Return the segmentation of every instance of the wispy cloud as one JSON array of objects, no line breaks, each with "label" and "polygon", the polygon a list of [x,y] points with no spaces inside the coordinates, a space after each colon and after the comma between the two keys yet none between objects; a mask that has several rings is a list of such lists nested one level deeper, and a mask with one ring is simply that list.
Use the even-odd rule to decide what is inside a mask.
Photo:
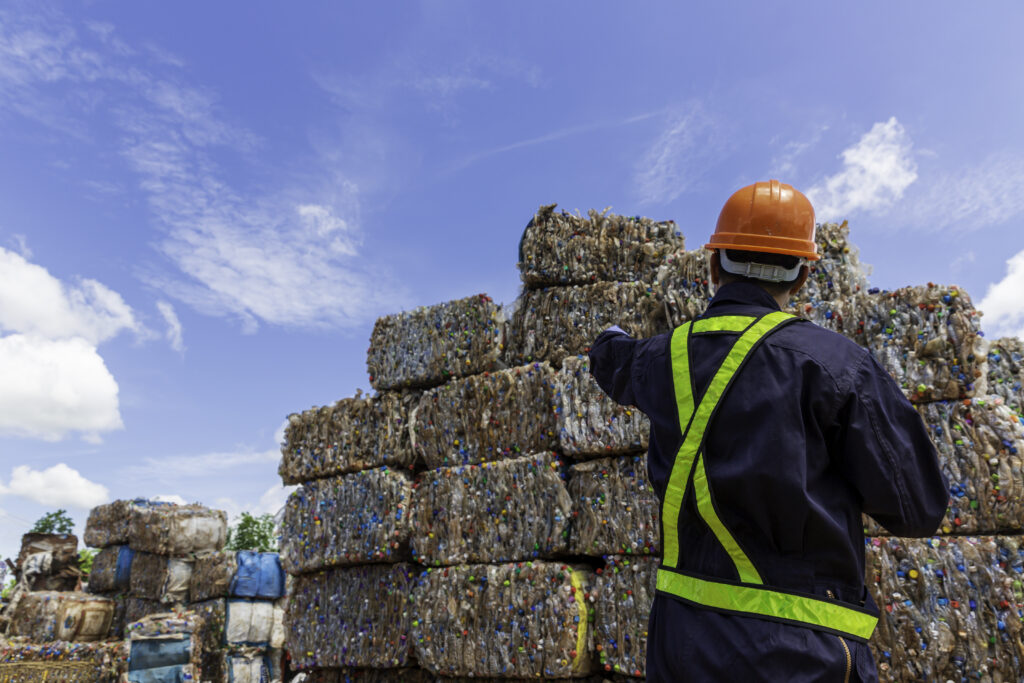
[{"label": "wispy cloud", "polygon": [[1008,260],[1006,273],[1001,280],[990,285],[985,295],[978,304],[978,308],[984,312],[983,326],[989,337],[1010,336],[1024,338],[1024,275],[1024,251],[1020,251]]},{"label": "wispy cloud", "polygon": [[[152,45],[139,49],[121,42],[113,25],[93,23],[83,28],[55,12],[52,17],[0,15],[0,106],[61,132],[88,137],[93,127],[111,124],[118,130],[117,143],[122,158],[137,175],[163,237],[154,244],[177,272],[154,266],[140,269],[142,278],[204,313],[240,319],[248,332],[262,323],[308,327],[340,327],[363,323],[379,309],[399,307],[402,294],[388,274],[367,265],[360,257],[360,187],[330,166],[314,170],[322,185],[307,189],[306,183],[274,192],[235,187],[225,181],[221,159],[243,159],[261,144],[259,137],[224,114],[215,91],[184,83],[176,59],[154,59]],[[105,103],[101,110],[84,105],[76,109],[48,96],[56,84],[64,91],[82,92],[84,101]],[[449,92],[471,84],[440,78],[423,86]]]},{"label": "wispy cloud", "polygon": [[768,176],[774,178],[779,178],[786,182],[791,182],[785,179],[793,178],[797,171],[797,160],[806,152],[819,144],[824,134],[829,128],[828,124],[813,125],[812,130],[804,139],[787,141],[770,162]]},{"label": "wispy cloud", "polygon": [[840,153],[843,163],[840,171],[813,185],[807,192],[819,220],[838,220],[861,211],[873,212],[891,207],[917,178],[917,165],[912,153],[912,143],[904,128],[894,116],[887,121],[877,123],[854,144]]},{"label": "wispy cloud", "polygon": [[640,201],[644,203],[667,203],[694,189],[711,163],[726,149],[727,145],[718,133],[718,127],[700,103],[694,103],[670,115],[666,125],[656,139],[641,156],[634,173],[634,181]]},{"label": "wispy cloud", "polygon": [[169,302],[163,301],[158,301],[156,305],[167,326],[165,337],[173,350],[179,353],[184,353],[183,334],[183,329],[180,321],[173,307]]},{"label": "wispy cloud", "polygon": [[927,183],[913,198],[905,212],[908,224],[926,230],[951,230],[965,232],[1005,223],[1024,214],[1024,160],[999,151],[989,156],[979,163],[958,168],[956,173],[945,173]]},{"label": "wispy cloud", "polygon": [[546,134],[517,141],[473,154],[455,163],[451,170],[460,170],[488,158],[516,150],[558,141],[569,137],[640,122],[659,116],[664,112],[650,112],[611,121],[600,121],[561,128]]},{"label": "wispy cloud", "polygon": [[243,466],[261,466],[276,465],[281,459],[280,449],[269,449],[264,451],[254,451],[214,452],[195,455],[181,455],[156,458],[146,458],[138,465],[126,468],[124,476],[135,479],[150,479],[157,478],[163,480],[182,478],[207,477],[214,473],[231,470]]}]

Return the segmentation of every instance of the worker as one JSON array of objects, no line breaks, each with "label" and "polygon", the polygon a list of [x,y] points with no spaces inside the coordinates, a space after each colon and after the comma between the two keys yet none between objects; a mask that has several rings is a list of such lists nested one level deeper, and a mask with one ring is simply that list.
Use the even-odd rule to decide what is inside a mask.
[{"label": "worker", "polygon": [[615,326],[599,335],[589,352],[593,377],[614,401],[639,408],[651,419],[647,472],[661,506],[662,554],[648,630],[647,673],[648,681],[877,681],[876,665],[867,643],[878,619],[878,609],[865,587],[864,512],[895,535],[917,537],[934,534],[947,509],[948,487],[922,420],[893,380],[867,351],[843,336],[782,311],[809,276],[807,262],[818,260],[813,209],[807,198],[789,185],[773,180],[741,188],[726,201],[709,244],[709,274],[716,291],[704,315],[665,334],[636,340]]}]

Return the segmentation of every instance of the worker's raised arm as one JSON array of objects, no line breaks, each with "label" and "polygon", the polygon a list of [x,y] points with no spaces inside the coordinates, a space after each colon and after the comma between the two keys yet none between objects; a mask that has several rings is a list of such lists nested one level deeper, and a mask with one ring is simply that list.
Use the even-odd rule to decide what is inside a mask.
[{"label": "worker's raised arm", "polygon": [[599,385],[613,400],[622,405],[636,405],[632,376],[634,359],[634,351],[637,341],[617,326],[613,326],[598,336],[591,347],[589,354],[591,373]]},{"label": "worker's raised arm", "polygon": [[948,483],[940,468],[936,451],[921,417],[892,380],[870,354],[866,354],[853,375],[852,389],[838,416],[845,429],[840,430],[838,444],[843,472],[863,498],[863,510],[893,534],[914,537],[928,536],[935,533],[947,509],[949,494]]}]

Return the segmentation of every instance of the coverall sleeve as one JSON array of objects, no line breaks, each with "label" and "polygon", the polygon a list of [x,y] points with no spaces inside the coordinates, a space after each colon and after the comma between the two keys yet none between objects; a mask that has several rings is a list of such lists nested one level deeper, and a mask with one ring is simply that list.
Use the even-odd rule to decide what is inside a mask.
[{"label": "coverall sleeve", "polygon": [[854,373],[850,390],[838,412],[840,464],[848,480],[859,492],[863,501],[863,510],[893,534],[912,537],[928,536],[936,531],[947,509],[949,494],[948,483],[940,468],[936,451],[921,417],[893,380],[869,353],[865,353],[861,363]]},{"label": "coverall sleeve", "polygon": [[591,373],[604,392],[620,405],[632,406],[636,405],[636,397],[633,380],[634,352],[638,341],[617,326],[613,326],[600,334],[592,345],[589,354]]}]

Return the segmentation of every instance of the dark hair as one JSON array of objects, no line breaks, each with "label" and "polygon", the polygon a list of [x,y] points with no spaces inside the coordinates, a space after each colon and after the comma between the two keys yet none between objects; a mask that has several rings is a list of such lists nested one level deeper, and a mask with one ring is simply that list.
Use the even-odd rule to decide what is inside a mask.
[{"label": "dark hair", "polygon": [[[742,250],[726,249],[726,254],[730,260],[742,263],[752,262],[779,266],[786,269],[790,269],[796,266],[800,261],[799,257],[790,255]],[[772,282],[733,274],[721,268],[721,277],[724,282],[743,281],[759,285],[773,295],[788,292],[796,283],[799,278],[799,274],[792,281]]]}]

